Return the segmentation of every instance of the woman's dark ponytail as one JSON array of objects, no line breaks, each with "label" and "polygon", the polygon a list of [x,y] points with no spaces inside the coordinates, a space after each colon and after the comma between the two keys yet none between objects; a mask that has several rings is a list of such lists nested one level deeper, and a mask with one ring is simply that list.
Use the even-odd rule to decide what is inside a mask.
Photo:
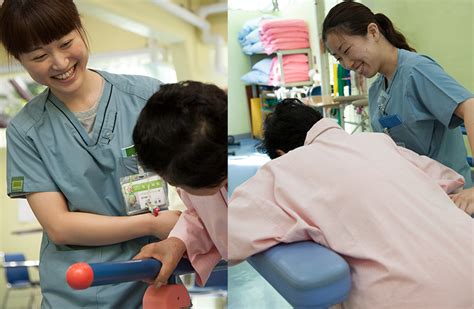
[{"label": "woman's dark ponytail", "polygon": [[387,40],[393,45],[398,48],[416,52],[416,50],[409,45],[404,35],[400,32],[396,30],[393,24],[388,17],[381,13],[377,13],[375,16],[376,22],[379,26],[380,30]]}]

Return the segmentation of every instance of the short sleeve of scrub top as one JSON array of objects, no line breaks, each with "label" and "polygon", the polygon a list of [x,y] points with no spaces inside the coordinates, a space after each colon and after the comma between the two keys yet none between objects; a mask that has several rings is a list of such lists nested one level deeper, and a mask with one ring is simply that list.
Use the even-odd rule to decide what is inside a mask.
[{"label": "short sleeve of scrub top", "polygon": [[[14,198],[19,197],[25,197],[25,192],[56,192],[60,191],[55,182],[47,170],[45,165],[32,141],[28,137],[26,133],[31,126],[31,121],[27,121],[29,117],[24,117],[20,114],[19,126],[13,123],[7,128],[7,153],[8,157],[7,174],[7,191],[10,197]],[[47,94],[43,93],[36,100],[40,99]],[[34,108],[32,112],[41,112]]]},{"label": "short sleeve of scrub top", "polygon": [[[389,87],[385,90],[384,76],[380,75],[372,84],[369,91],[369,109],[373,131],[378,132],[385,131],[379,121],[384,110],[384,116],[396,116],[401,120],[400,124],[389,129],[389,134],[396,143],[420,154],[430,157],[460,173],[466,180],[465,188],[472,187],[471,171],[466,159],[467,153],[459,126],[463,121],[453,113],[458,105],[474,95],[462,86],[451,77],[433,60],[428,57],[404,50],[399,49],[397,69]],[[380,99],[383,95],[387,98],[383,105]]]},{"label": "short sleeve of scrub top", "polygon": [[457,127],[464,121],[453,113],[459,104],[474,96],[466,89],[450,76],[433,60],[425,57],[426,61],[421,61],[411,69],[410,80],[407,84],[406,92],[407,92],[406,98],[413,103],[413,99],[418,102],[421,102],[432,115],[445,126],[451,129]]}]

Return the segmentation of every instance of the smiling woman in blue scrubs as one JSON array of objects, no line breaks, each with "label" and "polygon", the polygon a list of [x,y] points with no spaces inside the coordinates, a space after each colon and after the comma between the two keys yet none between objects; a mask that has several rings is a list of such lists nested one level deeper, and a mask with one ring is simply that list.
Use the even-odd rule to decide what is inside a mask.
[{"label": "smiling woman in blue scrubs", "polygon": [[35,81],[48,87],[44,92],[31,100],[11,122],[7,130],[7,168],[8,196],[26,198],[44,230],[40,256],[40,276],[43,299],[42,308],[136,308],[141,306],[142,297],[147,286],[144,282],[127,283],[113,286],[95,287],[82,291],[74,291],[65,284],[66,269],[77,261],[100,262],[131,259],[143,246],[153,240],[153,236],[165,238],[178,219],[179,213],[162,211],[156,218],[151,213],[127,217],[120,184],[120,177],[138,173],[136,158],[123,156],[122,151],[133,144],[132,137],[133,127],[140,112],[147,100],[160,86],[156,79],[139,76],[116,75],[87,69],[88,53],[85,34],[75,4],[70,0],[5,0],[0,11],[0,38],[8,53],[19,61]]},{"label": "smiling woman in blue scrubs", "polygon": [[433,59],[416,53],[407,43],[404,36],[395,29],[391,21],[383,14],[375,14],[368,8],[360,3],[350,2],[342,2],[331,9],[323,22],[323,39],[328,49],[345,68],[353,70],[369,79],[379,73],[369,90],[369,109],[373,131],[388,133],[396,143],[420,154],[430,157],[455,170],[465,178],[465,190],[450,197],[461,208],[474,207],[474,191],[470,168],[466,160],[467,154],[459,126],[464,122],[468,135],[470,146],[474,154],[474,95],[449,76]]}]

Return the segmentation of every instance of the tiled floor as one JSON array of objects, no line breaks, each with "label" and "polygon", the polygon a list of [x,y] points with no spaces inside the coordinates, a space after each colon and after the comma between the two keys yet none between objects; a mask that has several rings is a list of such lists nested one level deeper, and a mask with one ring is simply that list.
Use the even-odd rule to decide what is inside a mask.
[{"label": "tiled floor", "polygon": [[228,291],[229,296],[228,303],[228,308],[231,309],[251,308],[268,309],[281,309],[292,308],[274,288],[254,270],[252,266],[246,262],[244,262],[229,268]]}]

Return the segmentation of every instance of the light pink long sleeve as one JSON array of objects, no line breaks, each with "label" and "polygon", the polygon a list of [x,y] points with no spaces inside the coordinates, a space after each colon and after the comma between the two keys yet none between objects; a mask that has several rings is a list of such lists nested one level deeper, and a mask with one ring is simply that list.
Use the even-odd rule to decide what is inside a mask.
[{"label": "light pink long sleeve", "polygon": [[462,189],[465,181],[462,175],[432,159],[426,156],[420,155],[408,149],[402,147],[398,147],[400,154],[422,171],[430,178],[436,181],[441,188],[448,194],[460,189]]},{"label": "light pink long sleeve", "polygon": [[305,146],[296,149],[264,165],[255,176],[235,190],[229,205],[229,259],[235,263],[281,242],[292,242],[300,240],[312,240],[330,248],[341,255],[351,266],[352,289],[344,307],[351,308],[454,308],[471,309],[474,302],[473,281],[474,224],[472,218],[455,206],[445,192],[462,186],[459,176],[443,166],[399,149],[387,135],[380,133],[347,134],[331,120],[322,119],[308,133]]},{"label": "light pink long sleeve", "polygon": [[168,237],[178,237],[185,243],[187,255],[196,272],[196,281],[200,286],[204,285],[216,264],[222,259],[227,260],[227,190],[224,186],[219,192],[211,196],[198,196],[192,195],[183,190],[178,188],[178,192],[180,196],[187,208],[182,214]]}]

